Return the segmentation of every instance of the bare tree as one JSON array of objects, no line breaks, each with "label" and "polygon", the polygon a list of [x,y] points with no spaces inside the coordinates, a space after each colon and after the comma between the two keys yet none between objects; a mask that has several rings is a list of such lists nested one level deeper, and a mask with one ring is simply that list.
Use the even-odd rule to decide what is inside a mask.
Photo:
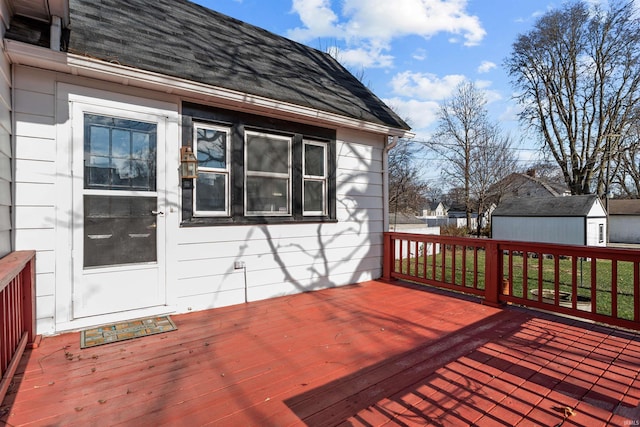
[{"label": "bare tree", "polygon": [[433,150],[447,163],[442,173],[455,186],[462,189],[462,196],[467,218],[467,225],[471,225],[472,200],[481,201],[477,207],[484,209],[487,194],[489,187],[515,169],[515,159],[509,138],[503,138],[499,127],[489,121],[485,95],[470,82],[462,82],[456,89],[452,97],[441,104],[439,112],[437,129],[432,138],[427,144]]},{"label": "bare tree", "polygon": [[616,153],[618,157],[615,165],[619,167],[614,171],[613,183],[618,191],[618,196],[629,198],[640,198],[640,123],[637,123],[631,127],[625,136],[625,140],[626,144],[624,148]]},{"label": "bare tree", "polygon": [[427,200],[426,195],[429,187],[426,181],[420,175],[421,169],[416,162],[416,152],[419,148],[406,139],[400,139],[398,145],[389,152],[388,165],[389,163],[389,200],[390,210],[394,212],[401,212],[414,214],[420,212],[425,205]]},{"label": "bare tree", "polygon": [[504,181],[507,176],[515,171],[517,167],[517,160],[513,150],[511,138],[503,136],[500,128],[496,125],[487,125],[485,132],[475,147],[471,151],[470,189],[471,193],[471,199],[475,204],[478,215],[477,228],[477,235],[479,236],[484,225],[482,221],[487,211],[492,193]]},{"label": "bare tree", "polygon": [[640,85],[640,24],[632,1],[611,0],[606,11],[598,6],[592,8],[584,1],[568,3],[558,9],[547,12],[536,23],[533,30],[518,37],[506,62],[513,83],[520,92],[517,98],[522,107],[521,120],[540,135],[544,145],[561,169],[565,181],[573,194],[588,194],[594,191],[603,196],[611,178],[610,167],[630,123],[634,120]]}]

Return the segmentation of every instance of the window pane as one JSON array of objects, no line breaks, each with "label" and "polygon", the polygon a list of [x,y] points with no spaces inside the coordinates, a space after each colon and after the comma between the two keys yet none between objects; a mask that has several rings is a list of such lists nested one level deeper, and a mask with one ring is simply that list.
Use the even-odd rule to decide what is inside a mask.
[{"label": "window pane", "polygon": [[112,157],[120,158],[124,158],[128,157],[131,153],[131,132],[129,131],[118,129],[114,129],[112,133]]},{"label": "window pane", "polygon": [[247,213],[273,213],[290,214],[289,203],[289,179],[257,177],[247,177],[246,189],[247,195]]},{"label": "window pane", "polygon": [[94,155],[98,155],[109,156],[110,152],[109,141],[109,129],[105,127],[99,126],[90,126],[90,133],[89,137],[90,145],[90,150]]},{"label": "window pane", "polygon": [[197,128],[196,139],[197,137],[197,158],[199,167],[204,167],[222,169],[226,169],[227,165],[226,153],[227,151],[227,132],[211,129]]},{"label": "window pane", "polygon": [[84,118],[85,124],[85,189],[133,190],[155,191],[156,185],[156,124],[96,115],[86,114]]},{"label": "window pane", "polygon": [[324,214],[324,181],[317,181],[305,180],[304,185],[304,212],[318,212]]},{"label": "window pane", "polygon": [[212,212],[226,212],[226,196],[227,192],[226,185],[226,176],[223,174],[208,173],[200,172],[196,181],[195,197],[196,203],[196,211],[201,212],[205,211]]},{"label": "window pane", "polygon": [[251,171],[256,171],[289,174],[289,139],[271,138],[264,135],[247,134],[247,168]]},{"label": "window pane", "polygon": [[105,196],[86,196],[84,199],[84,267],[90,267],[147,262],[153,262],[157,261],[156,238],[156,217],[150,213],[157,208],[156,197],[127,197]]},{"label": "window pane", "polygon": [[325,147],[317,145],[309,144],[305,144],[305,170],[303,174],[312,176],[325,177]]}]

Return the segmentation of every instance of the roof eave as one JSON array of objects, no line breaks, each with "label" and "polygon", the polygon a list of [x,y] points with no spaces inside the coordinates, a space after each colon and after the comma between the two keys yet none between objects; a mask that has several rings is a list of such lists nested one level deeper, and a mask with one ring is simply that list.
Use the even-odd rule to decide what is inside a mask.
[{"label": "roof eave", "polygon": [[225,106],[231,109],[237,109],[241,107],[243,111],[291,120],[294,117],[304,122],[339,128],[350,128],[378,134],[408,138],[416,135],[407,130],[351,118],[328,112],[250,94],[139,69],[124,66],[78,55],[56,51],[5,38],[5,51],[13,64],[26,65],[69,74],[109,81],[115,83],[163,92],[199,101]]}]

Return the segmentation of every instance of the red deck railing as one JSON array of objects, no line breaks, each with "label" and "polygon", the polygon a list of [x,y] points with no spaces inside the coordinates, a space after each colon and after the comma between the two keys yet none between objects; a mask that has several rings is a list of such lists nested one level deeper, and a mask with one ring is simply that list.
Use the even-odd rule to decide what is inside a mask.
[{"label": "red deck railing", "polygon": [[400,279],[473,294],[483,298],[486,304],[497,305],[508,303],[546,310],[640,331],[640,250],[517,242],[391,232],[385,233],[383,279],[388,280]]},{"label": "red deck railing", "polygon": [[0,260],[0,404],[3,400],[20,359],[27,345],[35,342],[35,251],[19,251],[11,253]]}]

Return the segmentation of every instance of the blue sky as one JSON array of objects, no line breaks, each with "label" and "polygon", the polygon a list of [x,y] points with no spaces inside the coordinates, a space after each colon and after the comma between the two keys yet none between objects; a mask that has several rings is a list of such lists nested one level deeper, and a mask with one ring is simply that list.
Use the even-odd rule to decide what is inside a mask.
[{"label": "blue sky", "polygon": [[[513,137],[518,154],[523,164],[537,156],[536,145],[522,136],[517,123],[517,107],[512,98],[513,89],[503,65],[517,36],[530,30],[537,17],[559,4],[541,0],[243,0],[194,0],[201,5],[324,51],[337,48],[336,58],[355,74],[362,73],[364,84],[409,122],[418,140],[427,140],[434,127],[439,102],[451,96],[454,88],[462,81],[472,81],[486,93],[490,115]],[[437,165],[432,164],[433,173],[425,176],[430,179],[437,179]]]}]

